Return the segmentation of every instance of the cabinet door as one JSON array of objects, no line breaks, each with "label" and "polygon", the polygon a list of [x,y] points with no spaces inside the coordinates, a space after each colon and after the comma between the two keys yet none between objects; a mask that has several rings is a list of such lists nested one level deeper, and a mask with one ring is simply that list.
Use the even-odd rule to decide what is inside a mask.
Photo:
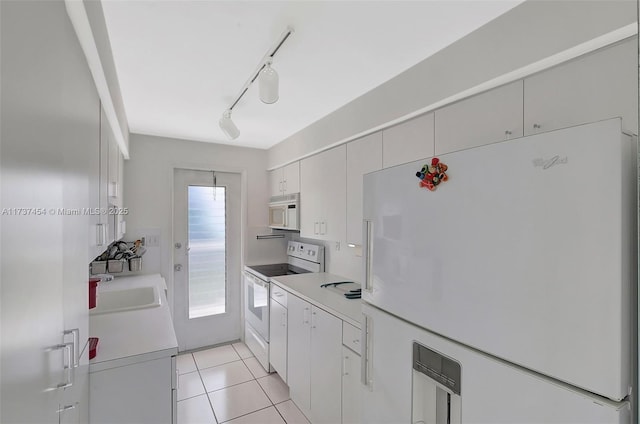
[{"label": "cabinet door", "polygon": [[114,241],[114,231],[113,226],[109,219],[109,215],[105,213],[109,207],[109,168],[110,138],[110,131],[108,122],[105,114],[101,107],[100,134],[100,181],[98,189],[99,191],[99,205],[100,209],[98,234],[102,231],[102,235],[98,235],[101,248],[100,253],[105,250],[108,245]]},{"label": "cabinet door", "polygon": [[346,242],[357,245],[362,245],[363,196],[363,178],[364,174],[378,170],[382,168],[382,133],[379,132],[354,141],[347,144],[347,163],[346,167],[347,175],[346,211],[347,215],[346,232]]},{"label": "cabinet door", "polygon": [[[79,366],[74,369],[73,385],[63,391],[62,400],[59,406],[59,424],[80,424],[89,422],[89,375],[88,371],[89,365],[88,354],[89,350],[87,347],[81,356]],[[80,347],[81,352],[83,347]]]},{"label": "cabinet door", "polygon": [[116,206],[122,206],[122,189],[121,172],[120,167],[122,166],[121,159],[122,156],[118,145],[110,130],[109,131],[109,163],[108,167],[109,171],[109,183],[108,187],[109,193],[109,203]]},{"label": "cabinet door", "polygon": [[633,39],[593,53],[525,79],[524,84],[524,99],[525,135],[616,117],[623,117],[623,128],[636,134],[638,124],[637,95],[638,91],[637,62],[637,37]]},{"label": "cabinet door", "polygon": [[299,193],[300,189],[300,162],[295,162],[288,165],[283,168],[283,189],[285,194]]},{"label": "cabinet door", "polygon": [[361,356],[344,346],[342,349],[343,362],[342,385],[342,424],[359,424],[361,421],[361,411],[360,376]]},{"label": "cabinet door", "polygon": [[311,421],[315,424],[333,424],[341,422],[341,387],[342,381],[341,376],[342,362],[342,320],[312,305],[311,332],[311,349],[310,356],[312,365],[310,369],[311,399]]},{"label": "cabinet door", "polygon": [[283,172],[282,168],[278,168],[269,172],[270,192],[270,196],[278,196],[283,194],[282,189],[282,172]]},{"label": "cabinet door", "polygon": [[287,355],[287,382],[289,386],[291,398],[305,415],[309,416],[311,404],[310,403],[310,374],[311,362],[310,353],[311,349],[310,336],[311,304],[295,296],[288,296],[287,304],[288,320]]},{"label": "cabinet door", "polygon": [[523,133],[523,81],[517,81],[447,106],[435,111],[435,156],[451,152],[501,141],[511,138],[521,137]]},{"label": "cabinet door", "polygon": [[280,376],[285,383],[287,382],[287,309],[276,301],[270,300],[271,304],[270,309],[270,328],[269,332],[270,336],[269,353],[270,363]]},{"label": "cabinet door", "polygon": [[119,190],[118,183],[119,173],[118,166],[119,162],[118,158],[119,152],[118,146],[109,129],[109,141],[108,174],[109,184],[108,188],[109,192],[110,203],[116,204],[119,194]]},{"label": "cabinet door", "polygon": [[432,112],[400,124],[396,126],[383,130],[383,167],[385,168],[414,161],[433,156],[434,148],[434,116]]},{"label": "cabinet door", "polygon": [[301,161],[300,169],[301,209],[301,237],[335,241],[344,241],[346,236],[346,145],[341,146],[322,152]]},{"label": "cabinet door", "polygon": [[339,146],[319,154],[321,162],[322,174],[322,197],[320,226],[319,230],[320,234],[316,237],[323,240],[338,241],[344,241],[346,238],[346,145]]},{"label": "cabinet door", "polygon": [[328,172],[327,169],[323,169],[323,163],[319,155],[315,155],[308,158],[303,159],[300,163],[300,236],[315,239],[319,238],[319,226],[323,195],[323,179]]},{"label": "cabinet door", "polygon": [[90,422],[96,424],[129,423],[149,424],[172,423],[173,413],[173,395],[172,380],[175,374],[170,356],[157,359],[109,369],[90,374]]}]

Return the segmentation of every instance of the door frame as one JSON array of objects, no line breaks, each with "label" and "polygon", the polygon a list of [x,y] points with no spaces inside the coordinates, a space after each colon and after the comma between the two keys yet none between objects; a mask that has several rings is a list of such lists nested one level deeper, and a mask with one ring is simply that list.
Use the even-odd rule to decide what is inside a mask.
[{"label": "door frame", "polygon": [[171,191],[171,215],[170,230],[171,240],[169,246],[169,252],[161,255],[163,257],[169,257],[170,266],[164,269],[168,271],[165,277],[167,285],[168,299],[168,303],[172,316],[175,317],[176,310],[175,305],[175,290],[174,265],[176,264],[174,255],[175,233],[174,225],[175,213],[174,208],[175,200],[175,171],[179,169],[210,172],[213,170],[223,173],[234,173],[240,175],[240,258],[239,262],[240,284],[240,314],[241,330],[240,338],[244,339],[244,332],[242,329],[244,325],[244,308],[243,303],[244,291],[242,287],[242,275],[245,264],[245,254],[246,248],[245,241],[247,230],[247,221],[248,187],[247,170],[242,168],[231,167],[214,163],[207,164],[181,161],[171,162],[171,179],[170,183]]}]

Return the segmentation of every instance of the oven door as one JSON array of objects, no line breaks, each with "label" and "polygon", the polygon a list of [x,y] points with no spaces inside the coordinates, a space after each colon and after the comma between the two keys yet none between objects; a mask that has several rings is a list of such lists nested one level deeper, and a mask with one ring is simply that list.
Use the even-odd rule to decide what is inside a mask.
[{"label": "oven door", "polygon": [[268,307],[269,301],[269,283],[258,278],[248,272],[244,272],[244,281],[245,319],[264,339],[267,343],[269,340],[269,311]]}]

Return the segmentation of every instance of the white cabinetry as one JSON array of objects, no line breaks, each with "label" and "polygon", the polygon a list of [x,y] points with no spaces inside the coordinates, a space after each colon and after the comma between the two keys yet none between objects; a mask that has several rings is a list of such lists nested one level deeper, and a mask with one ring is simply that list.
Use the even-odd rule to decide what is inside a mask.
[{"label": "white cabinetry", "polygon": [[347,214],[346,235],[346,239],[347,243],[358,245],[362,244],[363,195],[363,178],[364,174],[378,170],[382,168],[382,133],[378,132],[351,142],[347,143],[347,175],[346,210]]},{"label": "white cabinetry", "polygon": [[298,193],[300,190],[300,162],[295,162],[293,163],[269,172],[271,196],[275,196],[287,194]]},{"label": "white cabinetry", "polygon": [[524,109],[525,135],[597,121],[615,117],[622,117],[624,128],[636,134],[638,123],[637,103],[638,81],[638,69],[637,38],[606,48],[524,79]]},{"label": "white cabinetry", "polygon": [[108,159],[108,188],[109,202],[115,206],[122,206],[122,187],[120,167],[121,165],[121,154],[115,138],[109,132]]},{"label": "white cabinetry", "polygon": [[288,296],[287,306],[288,312],[288,333],[287,356],[287,381],[290,391],[290,396],[306,416],[310,416],[310,369],[311,365],[310,360],[310,353],[311,349],[310,340],[310,323],[311,305],[296,296]]},{"label": "white cabinetry", "polygon": [[522,137],[523,133],[523,81],[517,81],[455,103],[435,111],[435,155],[439,155],[478,146],[513,138]]},{"label": "white cabinetry", "polygon": [[343,357],[342,390],[342,424],[353,424],[361,422],[361,410],[362,406],[361,401],[360,387],[361,359],[361,330],[346,322],[343,322],[343,337],[342,341],[343,345],[342,353]]},{"label": "white cabinetry", "polygon": [[[0,288],[1,334],[0,423],[86,423],[88,419],[86,372],[86,357],[77,358],[87,338],[88,326],[87,286],[89,255],[89,218],[80,211],[90,204],[91,159],[97,149],[99,134],[99,100],[87,63],[72,27],[63,2],[1,2],[2,70],[1,88],[2,94],[0,180],[0,203],[6,211],[0,218],[2,228],[0,265],[2,284]],[[77,330],[66,334],[64,330]]]},{"label": "white cabinetry", "polygon": [[424,115],[383,130],[383,168],[385,168],[433,156],[434,148],[434,117],[433,113]]},{"label": "white cabinetry", "polygon": [[147,424],[173,423],[174,417],[174,402],[176,374],[175,365],[175,357],[165,357],[157,359],[149,360],[123,366],[117,366],[90,374],[90,389],[91,397],[90,420],[92,424],[132,423]]},{"label": "white cabinetry", "polygon": [[342,321],[336,317],[309,303],[291,294],[288,298],[288,325],[289,329],[288,346],[288,381],[292,400],[296,403],[303,413],[309,417],[314,424],[327,423],[335,424],[341,422],[341,368],[342,352],[341,348],[342,332]]},{"label": "white cabinetry", "polygon": [[342,424],[359,424],[361,421],[361,407],[362,409],[360,390],[361,356],[345,346],[342,347],[343,363],[342,388]]},{"label": "white cabinetry", "polygon": [[271,365],[278,373],[284,382],[287,383],[287,308],[275,300],[272,291],[271,303],[269,312],[270,316],[269,324],[270,326],[269,358]]},{"label": "white cabinetry", "polygon": [[325,151],[301,161],[300,170],[301,206],[301,227],[300,236],[316,239],[339,241],[344,241],[346,236],[346,145],[341,146]]}]

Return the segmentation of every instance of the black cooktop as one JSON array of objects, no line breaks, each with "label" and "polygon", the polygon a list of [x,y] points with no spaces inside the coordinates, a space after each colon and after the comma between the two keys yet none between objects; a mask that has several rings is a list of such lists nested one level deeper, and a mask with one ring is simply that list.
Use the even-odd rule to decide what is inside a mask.
[{"label": "black cooktop", "polygon": [[251,270],[265,277],[273,277],[287,275],[307,273],[311,271],[286,263],[279,263],[281,264],[276,264],[258,265],[246,266]]}]

